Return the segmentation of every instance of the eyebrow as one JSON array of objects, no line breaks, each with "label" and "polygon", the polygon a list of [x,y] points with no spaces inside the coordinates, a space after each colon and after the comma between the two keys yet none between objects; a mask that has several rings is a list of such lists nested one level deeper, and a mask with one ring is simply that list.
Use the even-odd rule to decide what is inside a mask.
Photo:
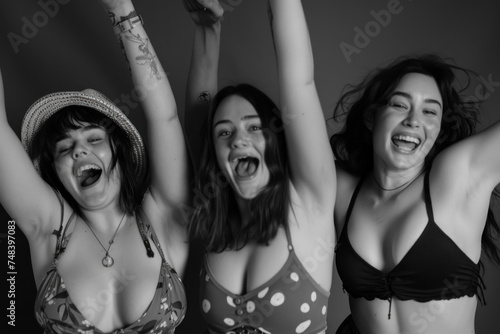
[{"label": "eyebrow", "polygon": [[[401,96],[406,98],[410,100],[413,100],[412,96],[406,92],[396,91],[390,96]],[[429,103],[433,103],[439,105],[439,106],[442,110],[442,106],[441,103],[437,100],[427,98],[429,99],[424,99],[424,102]]]},{"label": "eyebrow", "polygon": [[[257,118],[261,118],[257,115],[245,115],[247,116],[243,116],[240,120],[244,120],[243,121]],[[213,127],[217,127],[215,126],[226,123],[231,123],[231,121],[222,119],[224,120],[217,121],[213,126]]]}]

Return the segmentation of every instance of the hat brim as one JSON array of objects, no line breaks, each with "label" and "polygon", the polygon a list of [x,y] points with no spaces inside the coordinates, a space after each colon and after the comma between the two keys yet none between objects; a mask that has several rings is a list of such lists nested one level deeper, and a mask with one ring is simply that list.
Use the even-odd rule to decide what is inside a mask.
[{"label": "hat brim", "polygon": [[33,140],[48,119],[61,109],[70,106],[83,106],[91,108],[105,115],[125,132],[132,145],[131,159],[135,167],[135,171],[138,176],[142,176],[147,168],[146,163],[146,154],[144,145],[141,137],[138,131],[128,118],[118,107],[102,94],[92,89],[86,89],[82,91],[59,92],[47,95],[39,99],[32,104],[26,113],[23,119],[21,133],[21,141],[37,170],[39,166],[38,158],[33,156]]}]

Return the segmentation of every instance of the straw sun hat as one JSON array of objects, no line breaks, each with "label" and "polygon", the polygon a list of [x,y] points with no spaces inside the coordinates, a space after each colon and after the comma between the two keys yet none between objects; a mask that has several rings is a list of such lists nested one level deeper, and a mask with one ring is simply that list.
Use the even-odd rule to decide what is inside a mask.
[{"label": "straw sun hat", "polygon": [[50,117],[63,108],[72,105],[89,107],[105,115],[125,132],[132,144],[131,160],[135,167],[136,175],[140,176],[145,172],[146,166],[146,155],[144,145],[141,137],[138,131],[122,111],[118,107],[102,94],[92,89],[86,89],[82,91],[59,92],[47,95],[34,102],[25,114],[22,124],[21,135],[21,140],[24,147],[28,154],[33,160],[36,169],[38,170],[38,159],[33,156],[33,140],[40,129]]}]

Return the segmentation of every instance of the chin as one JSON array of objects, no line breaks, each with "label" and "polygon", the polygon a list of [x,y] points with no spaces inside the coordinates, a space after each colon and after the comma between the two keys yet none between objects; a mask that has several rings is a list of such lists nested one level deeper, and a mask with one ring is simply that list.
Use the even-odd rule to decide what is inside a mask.
[{"label": "chin", "polygon": [[244,200],[252,200],[257,197],[260,193],[262,189],[262,188],[257,190],[255,189],[238,189],[237,187],[233,187],[233,192],[236,197],[241,199]]}]

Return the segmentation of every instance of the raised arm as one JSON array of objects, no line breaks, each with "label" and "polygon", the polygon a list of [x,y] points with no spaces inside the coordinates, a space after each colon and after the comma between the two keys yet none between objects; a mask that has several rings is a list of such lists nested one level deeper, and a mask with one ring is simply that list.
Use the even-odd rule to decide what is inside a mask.
[{"label": "raised arm", "polygon": [[292,181],[300,196],[319,204],[331,205],[335,199],[335,189],[336,183],[334,159],[329,143],[324,117],[314,81],[314,69],[312,49],[305,17],[300,0],[270,0],[270,16],[277,59],[280,90],[281,110],[288,149]]},{"label": "raised arm", "polygon": [[476,177],[483,179],[484,185],[486,189],[492,189],[500,183],[500,121],[497,122],[488,128],[471,138],[472,143],[474,147],[471,159],[472,167],[471,169]]},{"label": "raised arm", "polygon": [[34,238],[44,238],[50,235],[60,222],[61,206],[54,191],[43,180],[36,171],[32,163],[18,138],[7,122],[4,96],[3,81],[0,72],[0,154],[4,157],[0,159],[0,202],[7,212],[16,222],[30,242],[31,248],[35,247]]},{"label": "raised arm", "polygon": [[148,132],[148,147],[150,159],[151,183],[151,193],[156,203],[161,208],[167,209],[178,207],[180,203],[186,203],[188,199],[188,156],[173,94],[166,74],[157,56],[150,40],[142,24],[142,18],[136,13],[131,0],[101,0],[114,27],[119,42],[124,52],[130,68],[135,88],[143,93],[145,97],[141,102],[146,117]]},{"label": "raised arm", "polygon": [[500,121],[497,122],[475,135],[459,142],[443,152],[437,159],[437,163],[443,162],[443,172],[450,176],[454,175],[456,179],[467,183],[465,186],[475,195],[480,195],[488,199],[495,187],[500,184]]},{"label": "raised arm", "polygon": [[202,150],[201,132],[209,110],[211,100],[218,90],[218,70],[220,43],[221,23],[223,13],[223,9],[217,0],[183,0],[184,6],[189,13],[195,25],[194,35],[190,67],[185,98],[185,113],[183,121],[189,148],[195,169],[198,168]]}]

